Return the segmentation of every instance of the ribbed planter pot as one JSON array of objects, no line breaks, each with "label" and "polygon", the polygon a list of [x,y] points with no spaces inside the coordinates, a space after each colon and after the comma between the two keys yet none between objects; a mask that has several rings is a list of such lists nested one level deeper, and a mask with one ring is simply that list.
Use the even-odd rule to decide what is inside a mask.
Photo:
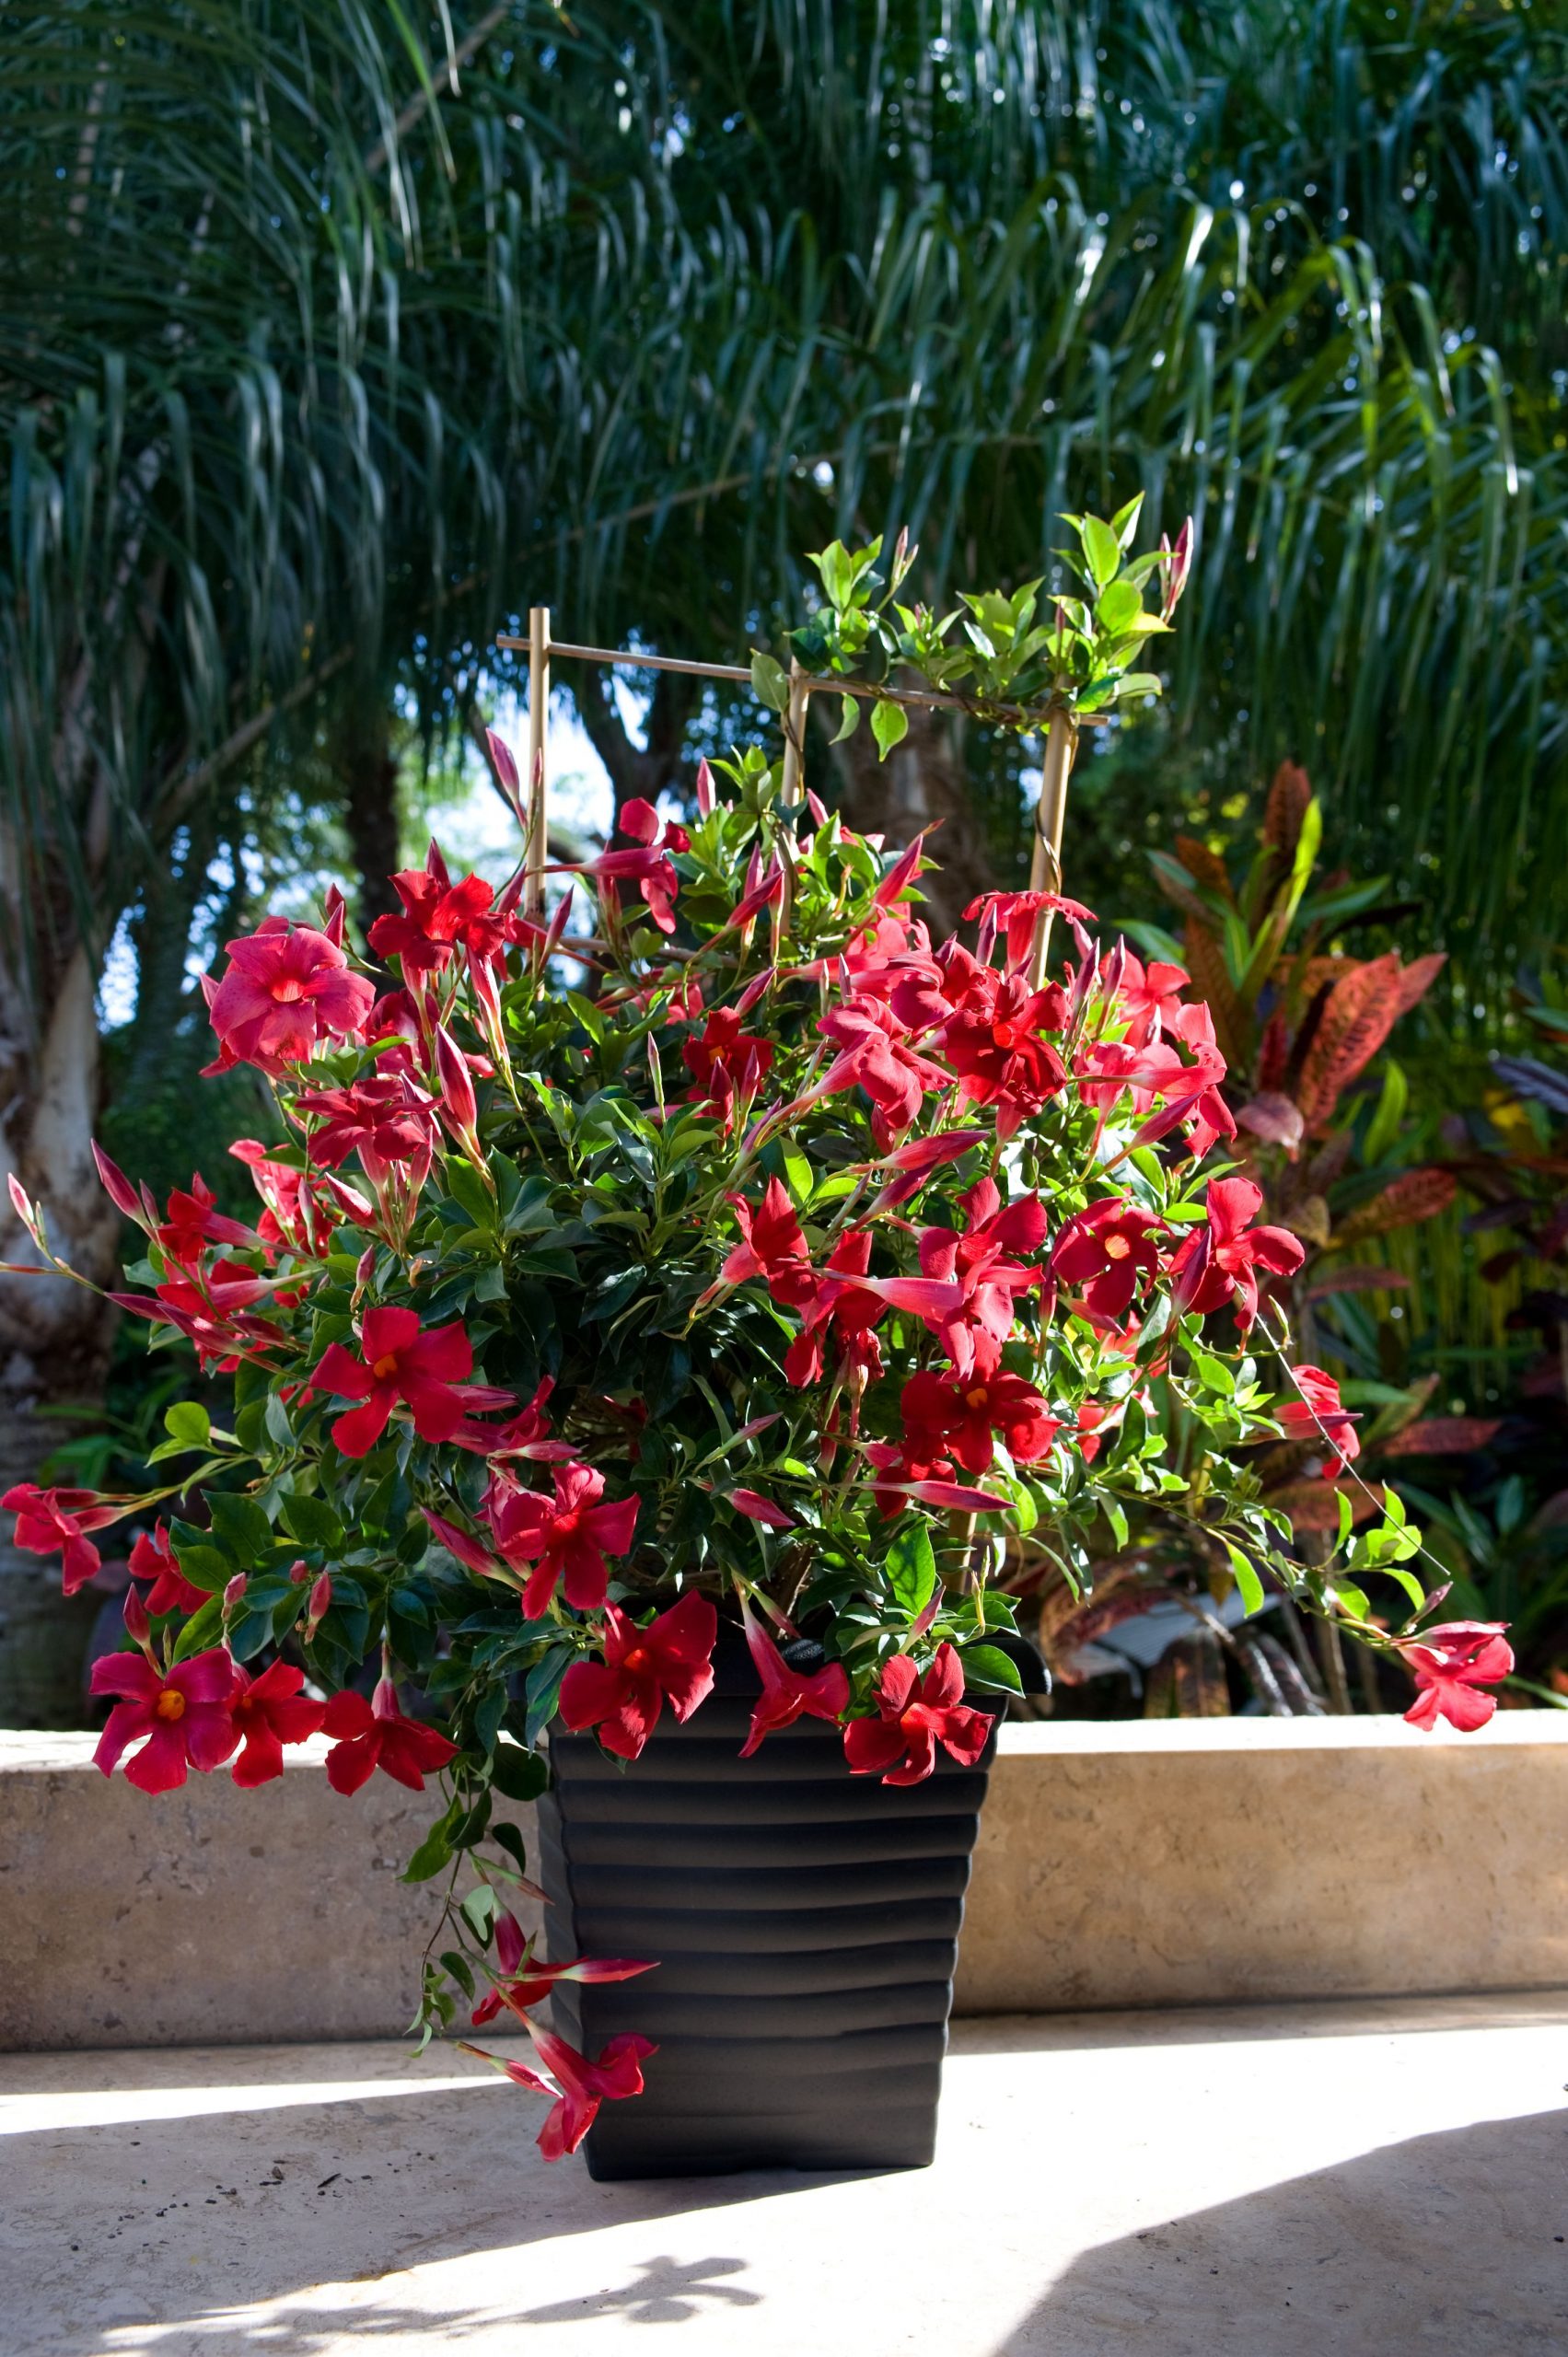
[{"label": "ribbed planter pot", "polygon": [[933,1777],[907,1790],[849,1774],[838,1729],[809,1719],[771,1736],[749,1760],[738,1758],[759,1687],[742,1647],[720,1643],[714,1692],[683,1727],[666,1713],[640,1758],[622,1769],[588,1736],[552,1736],[552,1790],[540,1803],[540,1851],[552,1955],[658,1958],[658,1969],[621,1984],[561,1984],[552,2002],[559,2029],[590,2055],[621,2031],[638,2030],[656,2042],[641,2097],[604,2104],[583,2148],[595,2179],[720,2173],[753,2167],[842,2168],[921,2166],[932,2161],[958,1933],[994,1740],[972,1770],[941,1753]]}]

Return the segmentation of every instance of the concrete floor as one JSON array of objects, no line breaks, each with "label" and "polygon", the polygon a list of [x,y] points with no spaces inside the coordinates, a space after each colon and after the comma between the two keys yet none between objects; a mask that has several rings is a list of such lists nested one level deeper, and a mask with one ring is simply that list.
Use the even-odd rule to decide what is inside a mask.
[{"label": "concrete floor", "polygon": [[449,2055],[412,2062],[397,2044],[83,2053],[0,2059],[0,2351],[10,2357],[581,2357],[667,2345],[690,2357],[1096,2357],[1146,2350],[1162,2357],[1380,2357],[1396,2349],[1488,2357],[1568,2349],[1568,1991],[1562,1995],[965,2021],[956,2027],[936,2166],[914,2175],[838,2178],[775,2177],[595,2187],[576,2163],[547,2169],[531,2143],[541,2103]]}]

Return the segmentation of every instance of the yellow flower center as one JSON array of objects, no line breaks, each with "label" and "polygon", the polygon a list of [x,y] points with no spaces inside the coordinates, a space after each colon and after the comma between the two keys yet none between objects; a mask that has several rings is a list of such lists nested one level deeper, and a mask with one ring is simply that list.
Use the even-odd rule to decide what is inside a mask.
[{"label": "yellow flower center", "polygon": [[381,1381],[389,1379],[397,1374],[399,1362],[396,1353],[386,1353],[374,1362],[370,1370],[375,1379]]},{"label": "yellow flower center", "polygon": [[185,1696],[178,1689],[170,1687],[161,1690],[155,1705],[155,1715],[162,1721],[175,1722],[182,1718],[186,1711]]},{"label": "yellow flower center", "polygon": [[1114,1233],[1105,1237],[1103,1248],[1107,1260],[1117,1261],[1128,1257],[1132,1248],[1126,1237]]}]

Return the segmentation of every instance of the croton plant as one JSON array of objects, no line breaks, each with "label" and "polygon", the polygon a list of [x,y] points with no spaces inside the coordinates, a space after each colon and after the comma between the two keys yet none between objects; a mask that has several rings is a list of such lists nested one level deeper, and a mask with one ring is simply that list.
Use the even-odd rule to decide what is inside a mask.
[{"label": "croton plant", "polygon": [[[685,1722],[709,1694],[720,1629],[742,1631],[760,1677],[747,1753],[804,1715],[841,1726],[849,1772],[902,1786],[981,1753],[1001,1700],[1018,1688],[1005,1542],[1153,1508],[1185,1527],[1254,1608],[1276,1585],[1414,1667],[1417,1723],[1481,1724],[1509,1659],[1500,1629],[1432,1625],[1397,1500],[1307,1566],[1249,1462],[1262,1443],[1307,1434],[1330,1477],[1354,1455],[1355,1434],[1326,1374],[1295,1365],[1275,1295],[1303,1255],[1233,1165],[1225,1063],[1208,1010],[1058,895],[1002,892],[975,902],[970,937],[933,944],[920,917],[923,842],[894,853],[853,833],[812,794],[786,807],[779,764],[754,747],[699,775],[690,826],[628,804],[621,847],[545,880],[454,878],[435,845],[356,958],[335,891],[319,925],[269,916],[206,987],[221,1069],[244,1062],[272,1083],[274,1134],[236,1145],[261,1204],[252,1224],[222,1215],[199,1178],[162,1206],[100,1155],[102,1182],[144,1238],[120,1306],[233,1380],[226,1422],[190,1399],[168,1411],[169,1485],[131,1496],[26,1487],[8,1493],[20,1546],[62,1553],[67,1590],[97,1569],[94,1532],[135,1518],[123,1649],[94,1665],[93,1690],[113,1700],[97,1760],[152,1794],[226,1764],[244,1786],[277,1777],[286,1747],[324,1732],[331,1784],[350,1796],[379,1771],[441,1799],[407,1873],[445,1887],[415,2028],[517,2017],[541,2067],[486,2058],[555,2099],[540,2142],[574,2150],[602,2098],[637,2093],[647,2041],[623,2037],[590,2061],[532,2018],[555,1980],[638,1973],[635,1960],[541,1959],[512,1912],[527,1862],[505,1807],[542,1790],[555,1721],[633,1762],[666,1711]],[[1175,603],[1187,547],[1129,561],[1134,511],[1076,523],[1085,592],[1035,621],[1035,591],[969,600],[961,626],[897,604],[868,553],[827,552],[824,604],[795,656],[840,680],[877,647],[1007,726],[1093,712],[1156,684],[1133,665]],[[1062,954],[1040,988],[1028,980],[1040,929],[1056,918]],[[44,1215],[11,1181],[41,1263],[54,1269]],[[873,689],[877,742],[896,742],[898,705]],[[568,932],[578,892],[592,896],[592,933]]]}]

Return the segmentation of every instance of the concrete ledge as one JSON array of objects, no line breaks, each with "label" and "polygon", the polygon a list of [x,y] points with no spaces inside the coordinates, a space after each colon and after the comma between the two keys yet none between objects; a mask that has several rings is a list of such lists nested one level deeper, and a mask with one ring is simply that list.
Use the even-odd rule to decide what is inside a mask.
[{"label": "concrete ledge", "polygon": [[[1568,1987],[1568,1713],[1507,1712],[1477,1736],[1420,1736],[1398,1720],[1168,1722],[1005,1728],[975,1864],[959,1968],[957,2005],[967,2014]],[[429,1803],[380,1777],[350,1801],[326,1786],[320,1744],[301,1747],[279,1784],[246,1794],[220,1772],[153,1802],[91,1768],[92,1736],[0,1735],[0,2049],[127,2047],[396,2036],[412,2011],[418,1956],[436,1917],[434,1888],[403,1887],[397,1875],[429,1819]],[[512,1810],[531,1845],[532,1810]]]}]

